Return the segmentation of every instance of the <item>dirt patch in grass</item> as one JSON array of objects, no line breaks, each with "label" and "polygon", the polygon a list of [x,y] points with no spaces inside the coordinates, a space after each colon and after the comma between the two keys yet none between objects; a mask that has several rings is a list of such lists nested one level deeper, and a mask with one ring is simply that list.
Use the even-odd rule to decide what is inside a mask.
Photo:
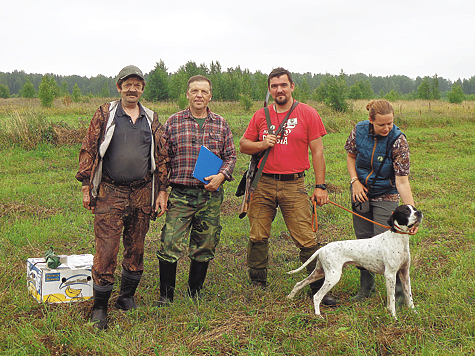
[{"label": "dirt patch in grass", "polygon": [[237,216],[240,212],[242,200],[241,198],[236,198],[232,197],[224,200],[221,206],[221,214],[224,216],[229,216],[233,215]]},{"label": "dirt patch in grass", "polygon": [[376,340],[378,344],[378,355],[390,355],[394,354],[393,345],[397,345],[401,339],[405,338],[409,335],[415,336],[419,341],[422,337],[422,331],[418,327],[410,326],[406,326],[403,328],[390,325],[380,327],[376,334]]},{"label": "dirt patch in grass", "polygon": [[6,204],[0,203],[0,217],[9,216],[15,217],[19,217],[26,216],[31,217],[32,213],[35,216],[40,219],[48,218],[56,214],[57,212],[56,210],[39,206],[34,206],[22,204]]}]

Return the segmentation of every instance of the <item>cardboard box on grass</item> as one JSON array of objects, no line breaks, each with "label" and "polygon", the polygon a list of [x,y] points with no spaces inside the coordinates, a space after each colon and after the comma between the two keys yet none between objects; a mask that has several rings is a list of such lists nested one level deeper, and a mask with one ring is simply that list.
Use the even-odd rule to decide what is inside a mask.
[{"label": "cardboard box on grass", "polygon": [[91,269],[93,262],[93,254],[84,254],[82,255],[59,256],[61,265],[54,269],[48,268],[44,258],[31,258],[27,259],[27,286],[30,293],[38,302],[53,303],[65,303],[88,300],[92,298],[93,294],[93,283],[91,273]]}]

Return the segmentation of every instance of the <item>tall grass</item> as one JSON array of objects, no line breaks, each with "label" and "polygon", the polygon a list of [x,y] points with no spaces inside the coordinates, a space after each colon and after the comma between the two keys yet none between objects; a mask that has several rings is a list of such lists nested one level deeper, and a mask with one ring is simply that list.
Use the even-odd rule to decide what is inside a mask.
[{"label": "tall grass", "polygon": [[[331,293],[340,301],[337,308],[321,308],[326,320],[315,319],[312,302],[303,291],[291,302],[284,297],[304,275],[286,275],[287,271],[299,266],[297,250],[289,238],[282,216],[278,214],[272,227],[268,289],[264,291],[250,286],[246,274],[246,250],[249,227],[248,220],[237,218],[240,200],[234,196],[238,181],[226,183],[222,215],[223,229],[216,259],[211,263],[202,298],[196,303],[186,297],[189,259],[179,260],[176,299],[169,308],[157,308],[156,303],[159,292],[157,249],[163,217],[152,223],[146,242],[145,273],[137,293],[138,311],[123,313],[112,307],[119,290],[116,284],[110,306],[110,330],[96,334],[88,321],[92,302],[58,305],[39,304],[27,293],[25,275],[27,257],[41,257],[51,245],[60,254],[94,253],[92,215],[81,206],[80,184],[74,180],[80,143],[58,143],[38,142],[29,148],[4,136],[0,161],[0,283],[0,354],[12,355],[372,355],[466,355],[475,353],[475,286],[472,276],[475,271],[475,216],[473,160],[475,153],[475,113],[471,105],[419,102],[395,102],[396,121],[407,135],[411,149],[411,183],[417,205],[424,213],[424,220],[418,234],[411,238],[412,267],[411,278],[417,314],[404,307],[397,310],[399,321],[394,321],[385,308],[386,298],[384,280],[380,275],[376,279],[377,293],[367,301],[355,304],[348,301],[358,288],[358,271],[353,268],[346,269],[341,280]],[[324,141],[330,200],[348,207],[348,179],[343,145],[353,125],[366,117],[365,102],[354,102],[352,112],[337,115],[316,103],[309,103],[317,108],[329,132]],[[65,130],[80,128],[79,117],[91,116],[96,108],[86,103],[80,113],[48,111],[22,104],[0,109],[0,123],[14,121],[17,114],[25,121],[40,122],[32,126],[48,127],[66,121]],[[350,214],[332,205],[318,208],[319,230],[316,237],[325,242],[354,238]],[[226,116],[238,141],[244,131],[251,114],[240,110],[239,103],[212,103],[212,110]],[[173,104],[148,104],[166,117],[174,111]],[[239,177],[248,163],[248,156],[239,154],[235,176]],[[313,184],[312,171],[306,177],[309,192]],[[28,122],[17,124],[24,132]],[[263,103],[254,103],[256,110]]]},{"label": "tall grass", "polygon": [[24,107],[15,106],[9,110],[3,109],[3,117],[0,115],[0,147],[9,147],[13,145],[17,146],[23,149],[30,150],[35,148],[42,144],[51,144],[55,145],[72,144],[80,142],[85,134],[87,126],[85,121],[75,115],[75,121],[73,125],[68,124],[63,120],[56,119],[61,117],[65,114],[52,110],[46,110],[42,108]]}]

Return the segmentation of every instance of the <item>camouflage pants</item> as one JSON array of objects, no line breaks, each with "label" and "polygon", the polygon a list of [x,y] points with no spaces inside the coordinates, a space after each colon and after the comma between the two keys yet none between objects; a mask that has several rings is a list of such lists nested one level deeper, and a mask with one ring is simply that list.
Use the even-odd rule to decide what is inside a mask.
[{"label": "camouflage pants", "polygon": [[121,235],[123,235],[123,243],[124,247],[122,267],[132,274],[141,274],[143,270],[144,240],[149,228],[151,208],[151,182],[140,187],[134,188],[118,186],[102,182],[100,186],[97,202],[94,212],[95,216],[94,223],[96,254],[93,261],[92,274],[94,283],[101,286],[114,284],[115,280],[114,275],[117,263]]},{"label": "camouflage pants", "polygon": [[[219,191],[211,192],[201,188],[173,187],[169,197],[169,206],[166,215],[165,224],[162,230],[160,247],[157,253],[158,258],[163,261],[174,263],[184,255],[187,250],[189,258],[200,262],[206,262],[214,259],[216,247],[219,242],[221,229],[220,220],[220,209],[224,195],[223,187],[221,186]],[[189,242],[187,242],[188,234],[189,232]]]}]

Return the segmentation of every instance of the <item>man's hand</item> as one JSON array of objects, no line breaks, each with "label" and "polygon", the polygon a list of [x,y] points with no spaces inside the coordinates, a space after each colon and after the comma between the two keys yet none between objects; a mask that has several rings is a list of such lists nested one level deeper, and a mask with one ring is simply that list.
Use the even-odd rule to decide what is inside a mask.
[{"label": "man's hand", "polygon": [[264,150],[270,147],[274,147],[277,142],[277,137],[278,136],[269,134],[265,136],[263,141],[262,141],[265,148],[264,149]]},{"label": "man's hand", "polygon": [[91,210],[90,203],[90,197],[89,190],[89,186],[82,186],[81,191],[82,189],[82,195],[83,205],[85,209]]},{"label": "man's hand", "polygon": [[211,191],[215,191],[218,189],[225,178],[224,174],[220,173],[216,174],[218,175],[213,175],[203,178],[207,181],[209,181],[209,183],[208,184],[204,186],[206,190]]},{"label": "man's hand", "polygon": [[163,215],[166,211],[168,211],[167,205],[168,199],[168,193],[165,191],[160,191],[158,197],[156,201],[155,208],[155,212],[157,213],[157,217],[159,217]]},{"label": "man's hand", "polygon": [[311,197],[311,200],[316,202],[318,206],[321,206],[329,203],[328,193],[327,190],[324,190],[319,188],[315,188],[313,193]]}]

